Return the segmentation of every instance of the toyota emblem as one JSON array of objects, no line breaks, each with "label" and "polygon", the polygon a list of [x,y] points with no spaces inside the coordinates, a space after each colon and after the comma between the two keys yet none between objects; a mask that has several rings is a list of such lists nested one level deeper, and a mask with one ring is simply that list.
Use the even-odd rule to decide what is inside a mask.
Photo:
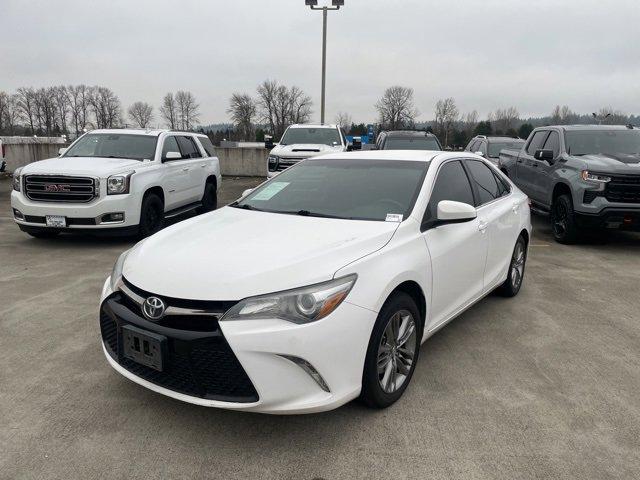
[{"label": "toyota emblem", "polygon": [[154,321],[158,320],[162,318],[165,312],[166,306],[163,300],[157,297],[148,297],[145,301],[142,309],[144,314],[147,319]]}]

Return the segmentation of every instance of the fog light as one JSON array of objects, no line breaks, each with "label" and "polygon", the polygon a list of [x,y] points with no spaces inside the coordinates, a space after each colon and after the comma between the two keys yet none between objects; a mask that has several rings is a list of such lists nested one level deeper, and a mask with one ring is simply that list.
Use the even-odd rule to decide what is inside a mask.
[{"label": "fog light", "polygon": [[18,210],[14,208],[13,211],[14,217],[19,220],[23,220],[24,222],[24,215]]},{"label": "fog light", "polygon": [[125,218],[125,214],[122,212],[116,212],[112,213],[109,213],[102,216],[101,219],[100,223],[121,223],[123,222]]},{"label": "fog light", "polygon": [[280,354],[280,356],[284,358],[289,360],[297,365],[303,370],[317,383],[320,388],[326,392],[330,393],[330,390],[325,380],[315,368],[310,363],[303,359],[295,356]]}]

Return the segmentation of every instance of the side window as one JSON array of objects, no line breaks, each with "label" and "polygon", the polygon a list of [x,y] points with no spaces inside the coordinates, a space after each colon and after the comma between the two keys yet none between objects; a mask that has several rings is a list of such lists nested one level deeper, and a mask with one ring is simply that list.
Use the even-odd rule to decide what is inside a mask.
[{"label": "side window", "polygon": [[200,153],[191,137],[183,136],[176,137],[182,153],[182,159],[198,158],[202,157]]},{"label": "side window", "polygon": [[534,155],[536,150],[541,149],[547,136],[549,132],[545,130],[539,131],[535,133],[530,142],[527,148],[527,153],[530,155]]},{"label": "side window", "polygon": [[208,137],[205,137],[199,136],[198,139],[203,148],[206,152],[208,157],[214,157],[215,155],[215,149],[211,141]]},{"label": "side window", "polygon": [[488,154],[487,153],[487,142],[483,140],[479,142],[479,143],[477,146],[477,150],[475,151],[479,151],[484,155]]},{"label": "side window", "polygon": [[446,163],[439,169],[427,208],[423,219],[423,223],[437,218],[437,206],[440,201],[445,200],[457,201],[473,205],[474,201],[471,186],[466,173],[460,161],[451,161]]},{"label": "side window", "polygon": [[492,172],[494,175],[497,181],[499,189],[500,196],[505,196],[509,194],[511,190],[509,186],[506,181],[502,178],[501,178],[499,174],[495,172]]},{"label": "side window", "polygon": [[559,140],[559,135],[557,131],[552,131],[546,141],[543,148],[546,150],[552,150],[555,159],[559,154],[560,149]]},{"label": "side window", "polygon": [[162,159],[163,161],[167,160],[165,155],[169,152],[176,152],[180,153],[180,149],[176,140],[176,136],[169,136],[164,139],[163,147],[162,152]]},{"label": "side window", "polygon": [[476,146],[478,141],[476,140],[472,140],[469,145],[467,149],[467,151],[474,152],[478,150],[475,150],[475,146]]},{"label": "side window", "polygon": [[494,174],[488,166],[479,161],[468,160],[466,163],[470,171],[472,178],[472,180],[476,186],[479,198],[476,206],[480,206],[493,200],[501,196],[501,190]]}]

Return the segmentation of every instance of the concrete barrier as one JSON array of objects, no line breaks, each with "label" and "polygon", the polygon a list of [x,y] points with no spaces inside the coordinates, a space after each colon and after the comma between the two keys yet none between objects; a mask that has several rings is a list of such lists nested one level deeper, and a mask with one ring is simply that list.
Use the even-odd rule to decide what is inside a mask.
[{"label": "concrete barrier", "polygon": [[12,173],[18,168],[32,162],[58,156],[58,150],[66,145],[64,139],[57,137],[30,137],[0,136],[0,141],[4,155],[4,159],[7,163],[6,171]]},{"label": "concrete barrier", "polygon": [[267,169],[267,159],[269,150],[262,148],[223,148],[217,147],[215,150],[220,162],[221,171],[223,175],[234,176],[251,176],[266,177]]}]

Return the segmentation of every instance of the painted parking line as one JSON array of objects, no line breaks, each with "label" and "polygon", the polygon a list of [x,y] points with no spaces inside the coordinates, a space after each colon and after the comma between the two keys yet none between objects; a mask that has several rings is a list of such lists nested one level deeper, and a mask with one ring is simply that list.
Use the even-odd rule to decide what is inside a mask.
[{"label": "painted parking line", "polygon": [[549,247],[552,245],[548,243],[543,243],[541,244],[531,244],[530,247]]}]

